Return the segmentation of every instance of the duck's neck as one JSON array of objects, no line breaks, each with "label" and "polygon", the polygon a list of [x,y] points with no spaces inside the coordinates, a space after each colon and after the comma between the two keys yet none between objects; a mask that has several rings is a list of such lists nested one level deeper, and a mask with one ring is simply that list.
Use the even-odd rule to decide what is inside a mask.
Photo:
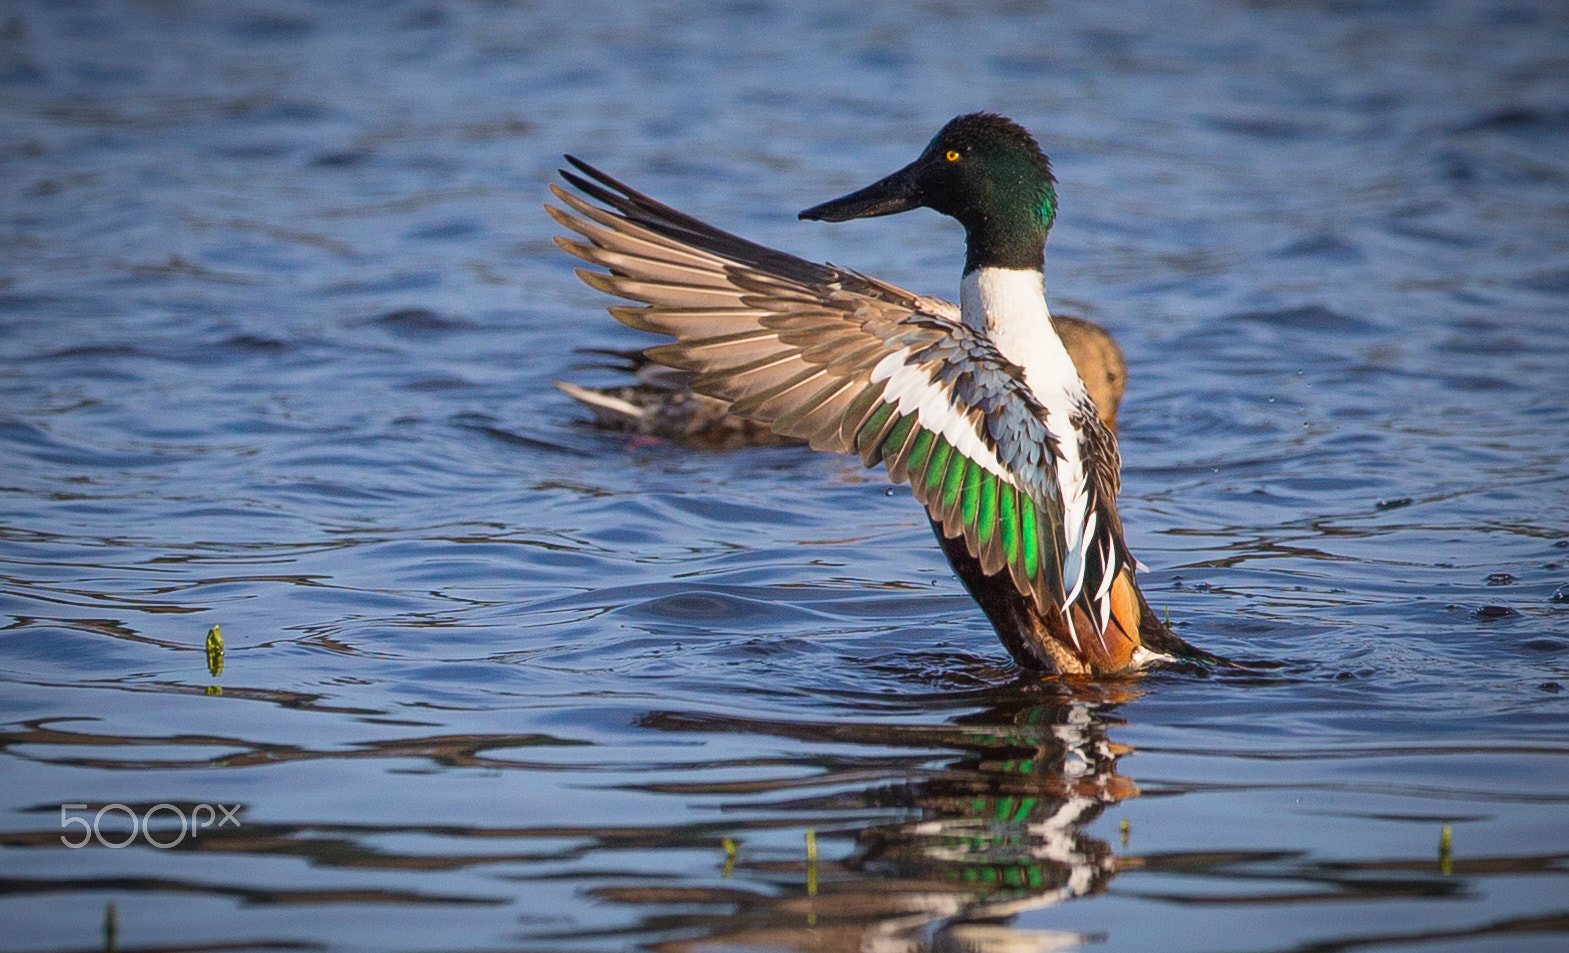
[{"label": "duck's neck", "polygon": [[1070,410],[1085,393],[1077,370],[1053,326],[1044,297],[1044,277],[1040,268],[1011,268],[984,266],[965,272],[960,295],[962,321],[988,338],[1004,358],[1023,369],[1027,385],[1049,410]]},{"label": "duck's neck", "polygon": [[1048,171],[1043,179],[1037,179],[1034,188],[1016,184],[1005,187],[1000,183],[950,213],[966,227],[966,273],[985,267],[1040,270],[1043,266],[1047,239],[1055,218],[1057,202],[1053,182]]}]

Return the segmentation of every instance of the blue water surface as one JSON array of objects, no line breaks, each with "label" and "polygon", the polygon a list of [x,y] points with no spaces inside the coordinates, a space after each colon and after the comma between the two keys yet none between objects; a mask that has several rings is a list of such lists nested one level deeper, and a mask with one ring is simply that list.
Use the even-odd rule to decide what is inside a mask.
[{"label": "blue water surface", "polygon": [[[428,950],[1557,951],[1569,943],[1569,14],[1549,2],[710,3],[21,1],[0,6],[0,917],[0,950]],[[611,382],[574,349],[644,346],[573,273],[540,206],[567,151],[719,227],[952,299],[962,260],[958,226],[932,212],[827,226],[794,215],[900,167],[955,113],[1000,110],[1035,131],[1055,164],[1062,207],[1046,260],[1051,306],[1103,322],[1128,352],[1122,514],[1150,601],[1196,644],[1274,667],[1239,673],[1172,671],[1105,685],[1042,681],[1015,668],[942,559],[918,506],[856,460],[787,447],[706,453],[600,431],[551,381]],[[203,649],[214,624],[227,643],[221,675]]]}]

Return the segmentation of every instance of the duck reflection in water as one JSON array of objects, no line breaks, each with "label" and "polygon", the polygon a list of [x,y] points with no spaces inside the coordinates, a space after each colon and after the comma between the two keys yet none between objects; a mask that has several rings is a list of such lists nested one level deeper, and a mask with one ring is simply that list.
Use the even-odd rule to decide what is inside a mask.
[{"label": "duck reflection in water", "polygon": [[[889,748],[957,748],[965,755],[923,775],[847,793],[728,805],[727,809],[801,816],[826,846],[851,836],[855,846],[844,859],[812,861],[803,855],[748,857],[744,831],[736,834],[742,845],[723,872],[737,887],[610,888],[597,891],[599,898],[638,905],[725,905],[728,911],[679,917],[687,936],[696,928],[702,936],[652,943],[653,948],[674,953],[756,947],[885,953],[930,950],[1006,951],[1075,949],[1098,938],[1080,933],[1023,929],[1009,925],[1019,914],[1099,892],[1120,868],[1112,846],[1086,831],[1107,806],[1138,795],[1136,784],[1117,774],[1117,760],[1130,751],[1107,738],[1116,707],[1136,694],[1124,685],[1048,686],[1049,700],[1034,690],[938,729],[882,725],[773,723],[725,718],[699,724],[686,716],[650,716],[647,726],[672,730],[738,731]],[[863,818],[869,811],[899,819],[856,828],[841,819],[848,813]],[[821,788],[822,776],[790,785]],[[742,880],[768,887],[757,892],[739,886]]]}]

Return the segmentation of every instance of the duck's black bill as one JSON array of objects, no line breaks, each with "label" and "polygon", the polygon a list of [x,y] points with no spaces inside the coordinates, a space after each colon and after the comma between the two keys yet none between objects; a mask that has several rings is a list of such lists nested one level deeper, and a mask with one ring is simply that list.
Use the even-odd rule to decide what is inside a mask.
[{"label": "duck's black bill", "polygon": [[917,185],[915,169],[913,164],[875,183],[843,197],[814,206],[799,213],[799,219],[839,222],[860,218],[888,215],[923,207],[922,195]]}]

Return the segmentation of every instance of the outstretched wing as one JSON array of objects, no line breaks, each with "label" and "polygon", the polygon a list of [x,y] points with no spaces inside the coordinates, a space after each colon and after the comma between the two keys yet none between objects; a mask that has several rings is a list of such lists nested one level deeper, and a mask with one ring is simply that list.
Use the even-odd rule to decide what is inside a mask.
[{"label": "outstretched wing", "polygon": [[893,482],[907,482],[948,539],[960,538],[988,576],[1006,568],[1017,587],[1048,617],[1081,600],[1099,635],[1112,609],[1111,579],[1130,563],[1113,527],[1115,487],[1102,487],[1087,523],[1065,534],[1063,501],[1056,469],[1063,456],[1042,407],[1022,380],[1022,372],[958,319],[958,308],[844,269],[805,260],[747,241],[669,208],[569,156],[582,175],[562,171],[565,180],[594,202],[554,185],[551,192],[572,211],[546,206],[555,221],[587,240],[555,239],[565,251],[609,271],[577,270],[588,285],[643,305],[610,307],[611,314],[629,326],[677,338],[648,352],[653,359],[694,372],[693,389],[730,402],[735,413],[767,423],[781,435],[807,440],[815,449],[858,453],[868,467],[884,463]]}]

